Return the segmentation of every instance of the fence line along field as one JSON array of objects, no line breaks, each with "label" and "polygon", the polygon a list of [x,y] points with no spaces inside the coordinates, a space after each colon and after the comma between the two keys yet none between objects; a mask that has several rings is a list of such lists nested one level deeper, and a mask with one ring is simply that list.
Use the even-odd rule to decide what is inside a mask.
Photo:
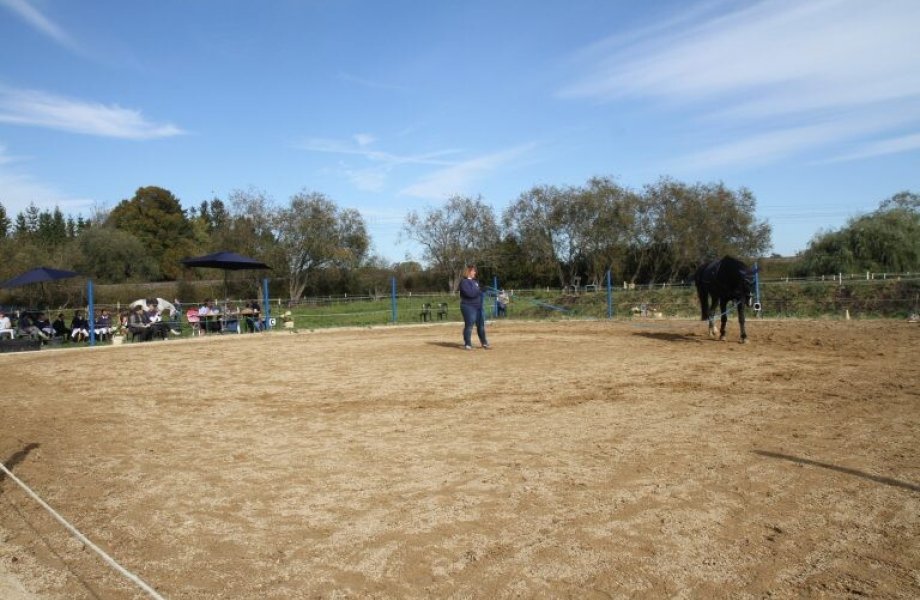
[{"label": "fence line along field", "polygon": [[[750,344],[737,344],[737,323],[729,325],[729,342],[711,341],[701,321],[638,320],[630,322],[497,322],[488,327],[493,350],[463,351],[458,323],[187,339],[109,347],[0,355],[3,380],[0,402],[0,460],[45,501],[128,570],[170,599],[250,598],[683,597],[920,598],[920,325],[898,321],[749,321]],[[9,599],[143,598],[143,592],[77,541],[9,478],[0,476],[0,592]]]}]

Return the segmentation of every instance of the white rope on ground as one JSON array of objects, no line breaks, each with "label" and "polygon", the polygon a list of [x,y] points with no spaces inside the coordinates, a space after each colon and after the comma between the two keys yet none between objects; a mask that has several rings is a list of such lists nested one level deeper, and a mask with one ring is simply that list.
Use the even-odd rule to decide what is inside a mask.
[{"label": "white rope on ground", "polygon": [[0,463],[0,469],[55,518],[60,523],[79,540],[98,554],[112,567],[133,582],[151,597],[157,600],[166,600],[161,596],[155,590],[137,576],[125,569],[101,549],[93,543],[62,517],[10,471],[7,468],[1,461]]}]

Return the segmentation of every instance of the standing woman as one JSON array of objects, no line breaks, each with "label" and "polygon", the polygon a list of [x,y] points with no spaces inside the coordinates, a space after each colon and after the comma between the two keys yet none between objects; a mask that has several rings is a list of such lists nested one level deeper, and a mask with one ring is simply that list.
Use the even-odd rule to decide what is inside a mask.
[{"label": "standing woman", "polygon": [[477,268],[473,265],[466,266],[465,277],[461,280],[459,288],[460,296],[460,308],[464,320],[463,341],[466,350],[472,350],[471,334],[474,324],[482,347],[489,350],[490,346],[486,337],[484,322],[483,301],[483,293],[476,279]]}]

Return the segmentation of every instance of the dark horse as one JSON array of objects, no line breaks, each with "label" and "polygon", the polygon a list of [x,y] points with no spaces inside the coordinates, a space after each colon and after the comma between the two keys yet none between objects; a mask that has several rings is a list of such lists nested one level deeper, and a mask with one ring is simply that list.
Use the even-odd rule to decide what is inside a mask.
[{"label": "dark horse", "polygon": [[[721,259],[702,265],[697,269],[694,278],[701,306],[701,320],[709,320],[709,335],[715,337],[715,316],[721,316],[720,340],[725,340],[726,326],[728,318],[729,302],[737,306],[738,317],[741,334],[741,343],[746,343],[746,339],[744,305],[751,306],[753,298],[752,292],[753,282],[747,265],[737,259],[727,256]],[[714,308],[718,300],[721,315],[714,314]]]}]

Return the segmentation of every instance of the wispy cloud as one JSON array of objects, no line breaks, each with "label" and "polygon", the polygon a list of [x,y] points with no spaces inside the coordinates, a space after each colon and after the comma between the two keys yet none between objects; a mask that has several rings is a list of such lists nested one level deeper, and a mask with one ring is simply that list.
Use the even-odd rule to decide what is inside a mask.
[{"label": "wispy cloud", "polygon": [[[757,3],[716,17],[711,11],[700,11],[678,27],[650,29],[639,38],[598,44],[583,54],[585,74],[560,92],[562,97],[591,99],[600,102],[632,99],[657,100],[661,110],[679,110],[700,121],[727,120],[762,129],[737,144],[751,146],[748,158],[756,160],[781,158],[800,149],[794,136],[786,136],[797,127],[809,134],[807,125],[817,117],[832,128],[834,115],[859,111],[859,117],[871,120],[896,105],[920,102],[920,38],[916,34],[916,23],[920,22],[920,3],[913,0],[881,0],[869,3],[859,0],[783,0]],[[772,135],[775,142],[758,153],[753,147],[756,140]],[[887,131],[882,124],[880,129],[860,133],[873,138]],[[802,136],[801,147],[814,146],[814,137]],[[838,118],[837,125],[846,130],[846,118]],[[719,148],[708,154],[718,159]]]},{"label": "wispy cloud", "polygon": [[888,155],[920,150],[920,133],[914,133],[864,144],[861,148],[854,152],[849,153],[834,157],[826,161],[829,163],[842,162]]},{"label": "wispy cloud", "polygon": [[360,157],[366,160],[369,166],[339,165],[338,172],[346,176],[356,188],[365,191],[379,192],[385,189],[392,173],[401,167],[435,167],[436,169],[398,191],[399,195],[436,199],[464,192],[474,181],[508,163],[533,148],[536,144],[527,144],[470,159],[449,158],[463,153],[458,149],[447,149],[415,154],[397,154],[374,149],[373,145],[377,143],[377,138],[369,134],[356,134],[348,141],[320,138],[309,138],[295,145],[305,151]]},{"label": "wispy cloud", "polygon": [[373,149],[368,147],[377,140],[368,134],[356,134],[353,138],[354,142],[323,138],[309,138],[296,144],[295,147],[305,151],[324,153],[361,156],[371,161],[383,163],[392,166],[407,164],[436,165],[446,165],[453,164],[442,157],[458,153],[457,149],[447,149],[427,153],[410,155],[401,155]]},{"label": "wispy cloud", "polygon": [[338,170],[347,177],[356,188],[363,191],[379,192],[384,189],[391,173],[398,168],[409,165],[433,166],[440,167],[456,164],[444,157],[457,154],[460,150],[448,149],[419,154],[404,155],[378,150],[373,147],[377,140],[375,136],[365,133],[354,134],[349,141],[320,138],[309,138],[295,145],[299,149],[311,152],[358,157],[367,161],[360,166],[342,164]]},{"label": "wispy cloud", "polygon": [[[758,132],[738,133],[729,141],[677,158],[672,168],[694,170],[731,165],[738,166],[756,166],[776,161],[786,157],[795,156],[817,163],[825,163],[831,160],[815,157],[837,152],[841,145],[863,148],[864,140],[881,131],[886,131],[900,128],[920,120],[920,108],[886,111],[886,113],[858,110],[815,119],[785,127],[754,127]],[[865,148],[852,152],[848,158],[840,157],[832,160],[837,162],[876,155],[877,151]],[[912,150],[907,144],[895,145],[890,144],[891,152]]]},{"label": "wispy cloud", "polygon": [[10,10],[29,25],[42,34],[48,37],[58,44],[73,50],[80,50],[76,43],[65,31],[26,0],[0,0],[0,7],[5,7]]},{"label": "wispy cloud", "polygon": [[3,191],[2,203],[10,218],[27,208],[29,204],[33,203],[41,209],[49,209],[58,206],[66,213],[72,211],[80,212],[81,209],[88,209],[94,204],[92,200],[72,197],[62,192],[52,185],[40,181],[26,172],[21,168],[26,159],[22,157],[11,155],[5,146],[0,145],[0,187]]},{"label": "wispy cloud", "polygon": [[110,106],[63,97],[35,90],[23,90],[0,87],[0,122],[28,126],[35,126],[97,136],[139,140],[169,137],[184,134],[183,130],[169,123],[160,124],[149,121],[139,110],[127,109],[114,105]]},{"label": "wispy cloud", "polygon": [[478,180],[499,168],[506,165],[534,148],[535,144],[525,144],[519,146],[466,160],[434,172],[424,177],[415,183],[404,188],[400,191],[401,195],[432,199],[443,199],[455,194],[468,192],[470,187]]},{"label": "wispy cloud", "polygon": [[376,137],[370,134],[360,133],[353,136],[355,141],[359,146],[363,147],[368,146],[372,144],[376,141]]}]

